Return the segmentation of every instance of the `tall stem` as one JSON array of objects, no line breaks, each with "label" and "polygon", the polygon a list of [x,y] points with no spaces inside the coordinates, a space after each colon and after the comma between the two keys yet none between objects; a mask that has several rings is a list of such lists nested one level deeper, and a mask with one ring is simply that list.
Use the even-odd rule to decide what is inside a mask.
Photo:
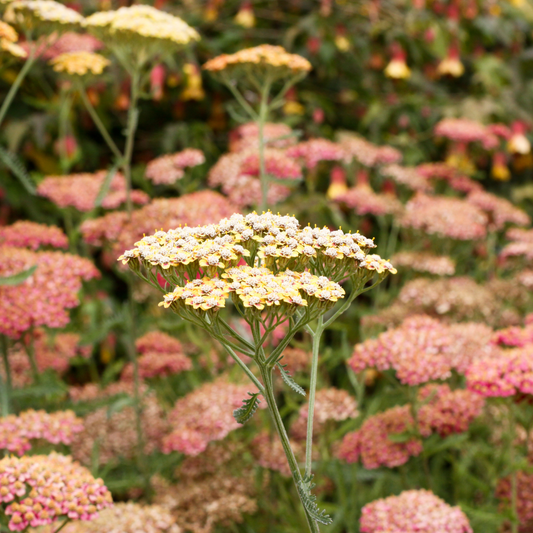
[{"label": "tall stem", "polygon": [[511,529],[511,533],[518,533],[519,529],[519,519],[517,509],[517,495],[518,491],[517,482],[517,474],[515,466],[515,443],[516,421],[514,415],[513,405],[509,403],[509,418],[508,416],[509,424],[509,455],[511,470],[511,510],[512,516]]},{"label": "tall stem", "polygon": [[128,214],[131,218],[132,207],[131,194],[132,183],[131,174],[131,162],[132,158],[135,134],[137,128],[139,111],[137,106],[139,97],[140,85],[140,73],[138,68],[135,68],[131,76],[131,92],[126,137],[126,142],[123,161],[123,167],[126,184],[126,205]]},{"label": "tall stem", "polygon": [[268,204],[268,177],[266,173],[265,162],[265,149],[264,128],[268,115],[268,101],[270,90],[270,83],[266,83],[261,93],[261,99],[258,119],[259,163],[261,190],[261,211],[266,211]]},{"label": "tall stem", "polygon": [[[264,383],[265,393],[265,397],[269,411],[281,441],[292,474],[293,480],[297,488],[302,481],[302,477],[299,468],[298,463],[294,455],[291,445],[275,400],[272,376],[272,370],[267,368],[266,365],[260,365],[261,375]],[[317,523],[308,513],[304,506],[305,513],[309,528],[312,533],[319,533],[319,528]]]},{"label": "tall stem", "polygon": [[107,129],[101,120],[96,110],[90,101],[86,91],[81,82],[79,82],[77,87],[78,91],[87,110],[93,121],[109,148],[120,162],[124,157],[111,137]]},{"label": "tall stem", "polygon": [[317,384],[318,366],[318,362],[320,343],[323,331],[323,316],[319,316],[318,323],[313,336],[311,372],[309,392],[308,409],[306,444],[305,473],[306,477],[310,475],[312,470],[312,457],[313,435],[313,425],[315,401],[315,397]]},{"label": "tall stem", "polygon": [[39,380],[39,372],[35,357],[34,340],[34,331],[32,327],[29,331],[30,339],[27,345],[25,344],[26,353],[27,353],[32,371],[34,382],[36,384]]},{"label": "tall stem", "polygon": [[[22,82],[28,73],[36,59],[34,50],[32,50],[29,55],[22,68],[16,78],[14,82],[11,86],[0,108],[0,126],[2,125],[3,121],[8,110]],[[33,43],[29,42],[31,50],[33,47]]]},{"label": "tall stem", "polygon": [[[8,351],[8,338],[4,335],[0,335],[0,340],[2,352],[3,361],[5,372],[5,387],[3,383],[0,383],[0,385],[2,392],[2,416],[6,416],[10,413],[11,407],[11,402],[12,380],[11,371],[9,362]],[[0,382],[2,381],[0,378]]]}]

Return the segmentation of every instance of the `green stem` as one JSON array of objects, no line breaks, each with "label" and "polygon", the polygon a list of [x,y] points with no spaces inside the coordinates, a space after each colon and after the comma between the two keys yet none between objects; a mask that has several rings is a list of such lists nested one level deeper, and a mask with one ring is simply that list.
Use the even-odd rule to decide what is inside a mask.
[{"label": "green stem", "polygon": [[225,344],[223,339],[219,339],[223,346],[227,352],[235,361],[247,375],[258,389],[264,397],[265,395],[265,388],[257,378],[248,367],[238,356],[230,347]]},{"label": "green stem", "polygon": [[6,416],[10,413],[11,405],[12,378],[11,374],[11,370],[9,362],[8,347],[8,338],[4,335],[0,335],[0,341],[2,345],[2,354],[5,372],[6,380],[5,388],[1,382],[0,384],[0,388],[2,392],[2,416]]},{"label": "green stem", "polygon": [[309,391],[308,412],[306,442],[305,473],[306,476],[310,476],[312,471],[312,456],[313,434],[313,426],[314,412],[318,370],[318,362],[320,343],[323,331],[323,315],[318,320],[318,324],[313,335],[312,352],[312,359],[310,381]]},{"label": "green stem", "polygon": [[14,82],[11,86],[4,100],[0,109],[0,126],[2,125],[3,121],[8,110],[22,82],[28,73],[36,59],[35,55],[35,51],[33,49],[33,43],[29,41],[31,51],[22,68],[16,78]]},{"label": "green stem", "polygon": [[72,102],[72,96],[69,88],[65,91],[63,91],[61,96],[62,100],[59,115],[59,143],[60,165],[61,171],[64,175],[68,172],[69,166],[69,161],[66,143],[66,139],[68,131],[68,122],[70,110]]},{"label": "green stem", "polygon": [[77,87],[78,91],[87,110],[97,128],[111,151],[120,162],[124,157],[111,137],[105,126],[98,115],[96,110],[90,101],[84,87],[80,81]]},{"label": "green stem", "polygon": [[133,71],[131,78],[131,92],[126,135],[126,142],[123,160],[123,169],[126,182],[126,206],[128,214],[131,218],[132,207],[131,194],[132,183],[131,170],[131,164],[136,130],[137,128],[139,111],[137,106],[140,92],[140,73],[138,68]]},{"label": "green stem", "polygon": [[259,165],[261,188],[261,211],[266,211],[268,204],[268,177],[266,173],[265,162],[265,150],[264,127],[268,117],[268,101],[270,90],[270,83],[266,82],[261,94],[261,98],[259,114],[257,124],[258,122],[259,160]]},{"label": "green stem", "polygon": [[[272,370],[266,367],[266,365],[260,365],[261,374],[265,387],[265,397],[269,411],[281,441],[292,474],[293,480],[297,488],[303,480],[299,468],[298,463],[294,455],[291,445],[275,400],[272,375]],[[308,513],[304,506],[305,513],[309,528],[312,533],[319,533],[318,524]]]},{"label": "green stem", "polygon": [[509,423],[509,457],[511,469],[511,510],[512,516],[511,529],[511,533],[518,533],[519,529],[519,519],[517,509],[518,494],[517,479],[517,474],[515,466],[515,441],[516,421],[514,415],[513,405],[509,404],[509,418],[508,416]]},{"label": "green stem", "polygon": [[67,518],[59,527],[54,533],[59,533],[66,525],[70,520],[70,518]]},{"label": "green stem", "polygon": [[39,372],[35,357],[34,340],[34,332],[33,327],[29,330],[30,339],[28,344],[24,344],[26,352],[28,356],[33,376],[34,383],[37,383],[39,380]]}]

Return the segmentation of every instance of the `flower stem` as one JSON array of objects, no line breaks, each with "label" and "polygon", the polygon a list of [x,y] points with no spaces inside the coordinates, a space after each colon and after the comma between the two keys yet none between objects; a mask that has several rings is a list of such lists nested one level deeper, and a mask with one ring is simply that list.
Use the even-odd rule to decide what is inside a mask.
[{"label": "flower stem", "polygon": [[[294,455],[291,445],[275,400],[272,376],[272,370],[265,365],[260,365],[260,369],[264,384],[265,392],[265,398],[273,421],[281,441],[292,475],[295,484],[298,490],[299,485],[303,480],[299,468],[298,463]],[[304,509],[310,532],[313,533],[319,533],[319,528],[317,522],[309,515],[304,505]]]},{"label": "flower stem", "polygon": [[312,357],[310,383],[309,389],[308,412],[307,426],[306,443],[305,474],[307,476],[311,475],[312,467],[313,426],[316,386],[317,386],[318,362],[320,343],[323,331],[323,316],[320,316],[318,320],[318,324],[314,332],[312,347]]},{"label": "flower stem", "polygon": [[9,362],[8,351],[8,338],[4,335],[0,335],[0,339],[4,366],[5,372],[5,387],[0,377],[0,388],[2,392],[2,416],[6,416],[10,413],[11,407],[11,402],[12,380],[11,371]]},{"label": "flower stem", "polygon": [[131,171],[131,163],[133,151],[135,134],[137,128],[139,111],[137,106],[139,97],[140,87],[140,73],[138,68],[135,68],[131,76],[131,85],[130,106],[128,114],[128,118],[126,134],[126,142],[123,160],[123,169],[126,182],[126,206],[129,217],[131,217],[132,208],[131,193],[132,184]]},{"label": "flower stem", "polygon": [[111,151],[120,162],[123,158],[123,155],[111,137],[105,126],[98,115],[96,110],[90,101],[83,85],[79,82],[77,87],[78,91],[87,110],[97,128]]},{"label": "flower stem", "polygon": [[[22,67],[14,82],[11,86],[8,93],[5,98],[0,109],[0,126],[2,125],[3,121],[8,110],[22,82],[28,73],[36,59],[35,52],[33,49]],[[30,44],[30,50],[31,48],[31,42]]]},{"label": "flower stem", "polygon": [[25,348],[30,364],[33,376],[34,383],[37,383],[39,380],[39,372],[35,357],[34,338],[34,331],[32,327],[29,332],[30,339],[28,344],[24,344]]},{"label": "flower stem", "polygon": [[70,518],[68,518],[58,527],[60,528],[56,529],[54,533],[59,533],[66,525],[70,520]]},{"label": "flower stem", "polygon": [[517,474],[515,466],[515,443],[516,421],[514,415],[513,405],[509,403],[509,415],[508,419],[509,423],[509,457],[511,469],[511,510],[512,516],[511,529],[511,533],[518,533],[519,529],[519,519],[517,509],[517,495],[518,491],[517,482]]},{"label": "flower stem", "polygon": [[261,211],[266,211],[268,204],[268,177],[266,173],[265,162],[265,150],[264,127],[268,117],[268,101],[270,90],[270,83],[266,83],[261,93],[261,97],[258,121],[259,161],[259,166],[261,189]]}]

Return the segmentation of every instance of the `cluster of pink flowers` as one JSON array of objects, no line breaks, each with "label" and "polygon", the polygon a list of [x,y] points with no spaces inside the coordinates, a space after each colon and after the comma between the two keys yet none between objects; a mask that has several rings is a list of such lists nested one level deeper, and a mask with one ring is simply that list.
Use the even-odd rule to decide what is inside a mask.
[{"label": "cluster of pink flowers", "polygon": [[[84,238],[89,244],[100,246],[106,244],[112,245],[113,262],[126,249],[133,243],[142,238],[144,234],[151,234],[155,228],[175,228],[181,225],[198,226],[208,224],[214,220],[218,220],[230,216],[237,211],[236,207],[220,194],[209,190],[203,190],[172,199],[163,198],[154,200],[142,208],[134,211],[129,220],[127,213],[122,212],[110,213],[102,217],[85,221],[80,228]],[[209,206],[209,210],[205,210],[205,206]]]},{"label": "cluster of pink flowers", "polygon": [[370,167],[381,165],[397,163],[402,160],[402,153],[390,146],[377,146],[365,139],[352,134],[340,135],[339,143],[345,154],[345,161],[349,163],[355,160],[365,166]]},{"label": "cluster of pink flowers", "polygon": [[[171,353],[147,352],[138,358],[138,363],[139,377],[143,379],[148,379],[156,377],[163,377],[177,374],[192,369],[192,361],[183,353],[177,352]],[[129,362],[124,368],[120,378],[125,381],[132,381],[134,377],[133,365]]]},{"label": "cluster of pink flowers", "polygon": [[19,458],[11,456],[0,459],[0,502],[6,504],[4,513],[10,517],[9,527],[10,531],[24,531],[28,526],[35,527],[50,524],[62,517],[74,520],[90,520],[96,518],[99,511],[113,504],[111,495],[101,479],[94,479],[87,469],[72,461],[70,457],[53,453],[49,455],[26,456]]},{"label": "cluster of pink flowers", "polygon": [[[250,122],[241,125],[230,132],[230,145],[229,147],[231,152],[238,152],[253,149],[257,150],[259,145],[259,130],[256,122]],[[263,138],[265,143],[268,147],[282,149],[292,145],[296,143],[296,137],[288,125],[280,123],[265,123],[263,130]]]},{"label": "cluster of pink flowers", "polygon": [[320,161],[342,161],[345,156],[343,149],[337,143],[321,138],[317,138],[301,142],[285,151],[287,156],[301,161],[305,167],[311,170],[315,168]]},{"label": "cluster of pink flowers", "polygon": [[[317,434],[324,430],[326,422],[330,421],[342,421],[351,418],[356,418],[359,414],[356,401],[347,391],[333,387],[321,389],[316,392],[315,400],[314,423],[313,431]],[[298,418],[291,427],[291,434],[297,439],[304,439],[306,434],[306,428],[308,416],[308,405],[306,402],[300,409]]]},{"label": "cluster of pink flowers", "polygon": [[525,325],[525,327],[512,326],[499,330],[494,333],[493,342],[496,344],[509,347],[523,347],[527,345],[533,344],[533,326],[531,323]]},{"label": "cluster of pink flowers", "polygon": [[[242,426],[233,418],[233,410],[241,407],[244,399],[248,398],[249,386],[233,384],[223,378],[219,378],[213,382],[205,384],[177,401],[168,418],[173,431],[163,439],[163,452],[168,453],[178,451],[186,455],[196,455],[204,451],[210,442],[223,439],[232,431]],[[259,407],[265,407],[264,400]]]},{"label": "cluster of pink flowers", "polygon": [[[291,472],[290,467],[285,455],[281,441],[277,436],[269,434],[268,431],[261,431],[253,440],[251,450],[256,461],[261,467],[278,472],[286,477],[291,477]],[[291,445],[295,454],[298,459],[303,459],[305,455],[304,447],[297,440],[292,440]]]},{"label": "cluster of pink flowers", "polygon": [[419,172],[417,167],[406,167],[395,164],[391,164],[380,169],[383,175],[391,178],[399,184],[404,186],[414,191],[426,192],[430,192],[433,188],[430,182],[421,174]]},{"label": "cluster of pink flowers", "polygon": [[436,136],[445,137],[453,141],[461,143],[480,142],[485,149],[491,149],[497,147],[499,142],[496,136],[484,125],[474,121],[466,119],[447,118],[440,121],[435,127],[434,132]]},{"label": "cluster of pink flowers", "polygon": [[450,256],[438,256],[428,252],[403,251],[396,254],[391,258],[391,262],[396,266],[410,269],[419,272],[428,273],[439,276],[447,276],[455,274],[455,262]]},{"label": "cluster of pink flowers", "polygon": [[533,348],[530,344],[526,347],[505,351],[498,356],[482,361],[476,361],[469,368],[466,374],[468,388],[486,397],[506,397],[518,395],[533,395]]},{"label": "cluster of pink flowers", "polygon": [[149,353],[159,353],[163,354],[174,353],[180,353],[184,350],[181,343],[178,339],[160,331],[150,331],[137,339],[135,342],[135,346],[137,351],[142,354]]},{"label": "cluster of pink flowers", "polygon": [[460,192],[468,193],[473,191],[482,190],[481,184],[465,175],[462,174],[454,167],[445,163],[427,163],[416,166],[418,173],[428,179],[440,179],[446,181],[449,186],[453,189]]},{"label": "cluster of pink flowers", "polygon": [[367,214],[371,214],[377,216],[381,216],[391,214],[397,214],[402,212],[402,205],[392,194],[382,194],[374,192],[369,186],[362,184],[350,189],[345,193],[336,198],[336,201],[346,204],[346,206],[354,210],[356,214],[362,216]]},{"label": "cluster of pink flowers", "polygon": [[469,390],[459,389],[453,390],[446,384],[439,385],[435,384],[427,384],[418,391],[418,399],[422,405],[418,412],[418,422],[420,427],[427,431],[438,433],[442,438],[451,434],[466,432],[473,420],[480,415],[484,406],[484,398]]},{"label": "cluster of pink flowers", "polygon": [[522,257],[526,260],[529,260],[533,259],[533,230],[529,230],[518,228],[513,228],[507,231],[506,236],[511,242],[504,246],[499,255],[500,259],[504,261],[512,257]]},{"label": "cluster of pink flowers", "polygon": [[370,417],[363,423],[360,429],[346,434],[337,452],[339,458],[349,463],[356,463],[360,458],[365,469],[374,469],[383,466],[391,468],[405,464],[411,456],[418,456],[422,451],[422,443],[415,435],[400,442],[394,442],[389,436],[414,431],[414,423],[409,404],[395,407]]},{"label": "cluster of pink flowers", "polygon": [[309,366],[311,359],[311,353],[301,348],[287,347],[283,352],[283,358],[281,361],[282,364],[287,366],[287,368],[291,373],[295,372],[299,372],[305,370]]},{"label": "cluster of pink flowers", "polygon": [[62,54],[67,53],[84,51],[87,52],[95,52],[104,47],[103,43],[93,36],[89,34],[82,34],[74,32],[65,32],[58,37],[50,46],[44,49],[41,57],[47,60],[52,59]]},{"label": "cluster of pink flowers", "polygon": [[466,516],[459,507],[452,507],[436,496],[430,490],[406,490],[399,495],[373,501],[363,507],[360,522],[361,533],[472,533],[472,529]]},{"label": "cluster of pink flowers", "polygon": [[481,209],[462,199],[440,196],[430,196],[419,193],[407,203],[404,214],[400,221],[402,226],[421,230],[430,235],[436,235],[461,240],[474,240],[483,238],[486,234],[488,221],[487,216]]},{"label": "cluster of pink flowers", "polygon": [[56,248],[68,248],[68,239],[64,232],[57,226],[49,226],[25,220],[20,220],[11,225],[5,226],[0,226],[0,245],[14,246],[36,250],[42,246],[50,246]]},{"label": "cluster of pink flowers", "polygon": [[[533,474],[522,471],[516,473],[517,483],[517,512],[521,528],[520,531],[528,532],[533,522]],[[512,482],[510,476],[499,480],[496,490],[496,496],[501,502],[501,510],[508,510],[510,506],[512,498]]]},{"label": "cluster of pink flowers", "polygon": [[205,162],[205,157],[202,151],[197,149],[189,148],[176,153],[164,155],[157,158],[148,163],[145,174],[146,178],[156,184],[164,184],[168,185],[174,183],[185,175],[184,169],[200,165]]},{"label": "cluster of pink flowers", "polygon": [[7,246],[0,246],[0,254],[3,258],[0,268],[0,277],[12,276],[36,266],[35,272],[21,284],[14,286],[0,286],[0,333],[15,338],[31,327],[46,326],[56,328],[65,326],[70,320],[68,309],[78,306],[78,293],[81,288],[82,280],[88,280],[98,277],[99,273],[89,260],[81,257],[60,252],[38,252]]},{"label": "cluster of pink flowers", "polygon": [[530,217],[522,210],[513,205],[510,201],[485,191],[480,190],[471,192],[467,197],[468,202],[488,213],[489,217],[489,227],[498,230],[502,229],[507,224],[512,224],[520,226],[529,226],[531,222]]},{"label": "cluster of pink flowers", "polygon": [[490,343],[492,330],[482,324],[464,324],[448,325],[428,316],[419,315],[407,318],[400,326],[380,334],[377,339],[370,339],[356,345],[352,356],[347,363],[357,374],[367,368],[375,368],[381,371],[393,368],[400,383],[411,385],[418,385],[430,381],[450,378],[452,368],[464,373],[471,362],[477,359],[484,360],[493,356],[498,349]]},{"label": "cluster of pink flowers", "polygon": [[0,449],[21,455],[32,448],[31,440],[43,440],[53,444],[71,444],[74,434],[79,433],[83,430],[83,421],[76,417],[73,411],[63,411],[48,413],[43,410],[36,411],[29,410],[18,414],[0,418]]},{"label": "cluster of pink flowers", "polygon": [[[103,170],[95,173],[83,173],[64,176],[47,176],[38,186],[37,190],[39,195],[47,198],[61,208],[72,207],[82,212],[88,212],[95,208],[95,202],[107,176],[107,171]],[[102,207],[108,209],[115,209],[126,201],[126,181],[123,175],[117,172],[112,180],[107,193],[102,202]],[[133,203],[141,205],[145,204],[150,200],[147,194],[139,190],[131,190],[131,199]]]}]

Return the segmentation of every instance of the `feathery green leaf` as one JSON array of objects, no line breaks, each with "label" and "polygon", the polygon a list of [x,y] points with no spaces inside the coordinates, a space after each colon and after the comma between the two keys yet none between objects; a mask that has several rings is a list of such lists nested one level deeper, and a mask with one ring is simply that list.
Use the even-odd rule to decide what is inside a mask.
[{"label": "feathery green leaf", "polygon": [[36,188],[32,178],[28,173],[24,165],[16,155],[0,147],[0,161],[17,177],[28,193],[35,195],[36,191]]},{"label": "feathery green leaf", "polygon": [[256,411],[261,401],[258,399],[259,393],[247,393],[251,397],[243,400],[243,406],[233,411],[233,415],[236,421],[240,424],[245,424],[249,420],[250,420]]},{"label": "feathery green leaf", "polygon": [[316,502],[316,496],[312,495],[311,490],[315,485],[312,482],[313,475],[304,476],[302,480],[298,482],[298,492],[305,508],[311,517],[316,521],[324,525],[330,525],[333,520],[324,510],[320,510]]},{"label": "feathery green leaf", "polygon": [[0,286],[16,286],[22,284],[26,280],[34,273],[37,268],[37,264],[28,269],[13,275],[4,277],[0,277]]},{"label": "feathery green leaf", "polygon": [[299,394],[306,396],[306,393],[304,389],[294,381],[289,371],[285,369],[287,365],[282,365],[278,360],[277,365],[281,374],[281,376],[286,385]]}]

